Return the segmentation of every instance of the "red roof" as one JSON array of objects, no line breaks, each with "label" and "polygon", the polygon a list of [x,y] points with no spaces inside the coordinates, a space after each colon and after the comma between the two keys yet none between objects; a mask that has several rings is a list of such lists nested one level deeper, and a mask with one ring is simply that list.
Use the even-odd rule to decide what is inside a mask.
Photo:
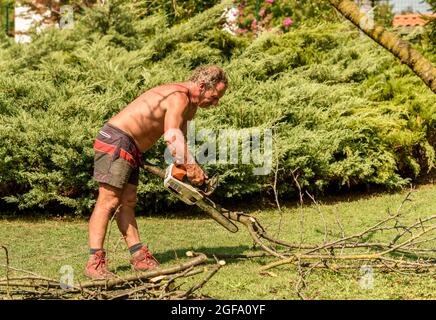
[{"label": "red roof", "polygon": [[[407,14],[403,15],[398,15],[394,16],[393,23],[392,21],[393,27],[404,26],[416,26],[421,25],[419,26],[425,25],[428,21],[423,18],[421,14]],[[426,16],[432,16],[436,19],[436,14],[423,14]]]}]

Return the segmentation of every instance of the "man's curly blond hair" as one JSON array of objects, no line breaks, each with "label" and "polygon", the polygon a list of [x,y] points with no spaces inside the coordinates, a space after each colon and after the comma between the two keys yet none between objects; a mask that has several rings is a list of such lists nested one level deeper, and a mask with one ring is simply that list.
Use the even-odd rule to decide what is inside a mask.
[{"label": "man's curly blond hair", "polygon": [[227,76],[224,70],[218,66],[214,65],[208,65],[204,66],[201,66],[195,69],[190,79],[190,81],[194,82],[198,84],[203,83],[205,84],[206,88],[210,88],[215,87],[218,83],[223,82],[227,88],[228,82]]}]

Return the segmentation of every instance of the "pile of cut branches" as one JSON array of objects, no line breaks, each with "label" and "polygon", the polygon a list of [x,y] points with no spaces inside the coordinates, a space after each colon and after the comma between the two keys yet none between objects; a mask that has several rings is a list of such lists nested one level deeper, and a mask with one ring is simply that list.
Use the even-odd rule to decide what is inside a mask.
[{"label": "pile of cut branches", "polygon": [[[166,300],[171,299],[205,299],[210,298],[196,293],[226,263],[222,260],[216,260],[214,264],[208,264],[208,257],[201,253],[187,252],[187,256],[192,258],[186,262],[171,267],[140,273],[125,277],[120,277],[104,280],[96,280],[75,284],[63,283],[57,280],[45,277],[26,270],[22,270],[9,266],[7,247],[2,246],[6,253],[7,264],[5,265],[7,274],[5,278],[0,279],[0,295],[8,299],[82,299],[86,300],[97,299],[111,300],[116,299]],[[203,279],[186,290],[182,290],[178,280],[191,277],[204,273]],[[27,275],[23,276],[12,276],[11,274],[16,272]]]}]

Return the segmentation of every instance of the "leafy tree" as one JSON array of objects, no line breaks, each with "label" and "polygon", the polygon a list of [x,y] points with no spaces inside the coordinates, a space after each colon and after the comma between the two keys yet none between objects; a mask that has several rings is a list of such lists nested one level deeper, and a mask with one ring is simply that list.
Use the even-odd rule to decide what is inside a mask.
[{"label": "leafy tree", "polygon": [[431,61],[424,57],[421,52],[412,48],[411,44],[403,40],[398,36],[387,30],[382,26],[369,23],[367,18],[351,0],[329,0],[330,3],[346,18],[368,35],[369,37],[389,51],[412,69],[435,94],[436,92],[436,68],[432,65]]}]

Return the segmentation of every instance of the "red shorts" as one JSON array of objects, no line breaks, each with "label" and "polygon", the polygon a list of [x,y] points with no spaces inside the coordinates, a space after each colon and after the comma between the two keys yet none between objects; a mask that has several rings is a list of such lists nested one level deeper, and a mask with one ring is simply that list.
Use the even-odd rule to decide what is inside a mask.
[{"label": "red shorts", "polygon": [[94,179],[99,182],[108,184],[118,188],[123,188],[127,182],[138,186],[139,176],[139,168],[142,164],[142,155],[135,143],[132,137],[123,131],[109,124],[105,124],[98,134],[95,141],[94,146],[95,155],[94,162]]}]

